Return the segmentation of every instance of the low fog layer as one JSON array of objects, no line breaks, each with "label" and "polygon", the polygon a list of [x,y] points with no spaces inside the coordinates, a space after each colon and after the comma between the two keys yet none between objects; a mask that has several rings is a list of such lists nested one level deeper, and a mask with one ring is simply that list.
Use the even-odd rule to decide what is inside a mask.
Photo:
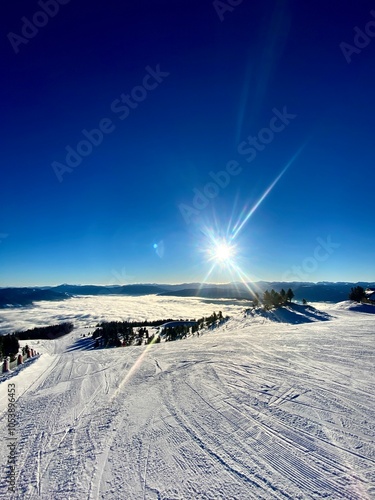
[{"label": "low fog layer", "polygon": [[225,300],[214,300],[194,298],[164,297],[153,295],[127,297],[121,296],[82,296],[63,301],[41,301],[32,306],[3,309],[0,313],[0,332],[4,334],[19,330],[23,330],[37,326],[44,326],[71,320],[78,327],[93,327],[99,322],[105,320],[116,320],[135,321],[161,319],[190,319],[212,314],[212,312],[221,310],[224,316],[243,310],[250,303],[245,301]]}]

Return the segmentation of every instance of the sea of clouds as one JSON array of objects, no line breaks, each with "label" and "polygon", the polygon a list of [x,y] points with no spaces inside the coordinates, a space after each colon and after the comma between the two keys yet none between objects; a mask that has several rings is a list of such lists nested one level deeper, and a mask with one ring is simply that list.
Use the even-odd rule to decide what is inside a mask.
[{"label": "sea of clouds", "polygon": [[73,322],[76,327],[85,327],[94,328],[97,323],[103,321],[141,321],[161,319],[196,319],[220,311],[225,315],[231,316],[242,311],[248,306],[249,302],[224,299],[214,299],[167,297],[154,295],[140,296],[115,296],[79,296],[61,301],[40,301],[30,306],[9,308],[0,310],[0,333],[5,334],[40,326],[46,326],[67,321]]}]

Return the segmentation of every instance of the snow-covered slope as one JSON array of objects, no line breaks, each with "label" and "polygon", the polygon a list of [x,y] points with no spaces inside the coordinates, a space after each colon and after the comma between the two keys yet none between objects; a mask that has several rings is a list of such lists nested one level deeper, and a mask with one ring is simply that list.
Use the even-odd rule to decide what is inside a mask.
[{"label": "snow-covered slope", "polygon": [[308,323],[316,321],[328,321],[331,317],[329,313],[321,311],[312,306],[306,305],[302,305],[291,303],[283,307],[266,311],[262,308],[251,308],[246,311],[246,315],[251,317],[252,321],[263,322],[266,320],[276,322],[288,323],[293,324]]},{"label": "snow-covered slope", "polygon": [[[375,425],[374,366],[375,316],[348,309],[330,306],[324,310],[331,315],[329,321],[296,322],[292,324],[256,319],[242,313],[231,319],[221,328],[195,338],[147,347],[134,347],[92,351],[90,340],[80,336],[86,329],[77,330],[60,340],[39,342],[36,347],[43,354],[38,360],[9,380],[16,384],[18,424],[16,493],[8,498],[26,499],[228,499],[375,499],[374,473],[375,469]],[[7,386],[6,381],[0,384],[1,436],[7,436],[5,407]],[[5,499],[8,494],[3,465],[0,493]],[[4,442],[0,449],[1,465],[6,463],[8,452]]]},{"label": "snow-covered slope", "polygon": [[370,314],[375,314],[375,306],[374,304],[364,303],[359,303],[351,301],[344,301],[338,303],[333,306],[332,307],[333,310],[339,310],[337,311],[343,310],[360,312]]}]

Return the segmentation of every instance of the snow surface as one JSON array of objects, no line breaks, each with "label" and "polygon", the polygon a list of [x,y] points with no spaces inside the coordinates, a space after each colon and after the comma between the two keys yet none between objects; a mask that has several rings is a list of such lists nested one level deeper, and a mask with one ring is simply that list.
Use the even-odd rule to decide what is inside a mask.
[{"label": "snow surface", "polygon": [[[8,381],[17,384],[17,494],[8,494],[4,474],[8,451],[5,445],[0,448],[1,472],[0,497],[23,499],[237,499],[375,499],[375,434],[374,355],[375,316],[354,309],[345,304],[324,307],[324,313],[307,312],[308,323],[302,320],[303,310],[291,310],[280,320],[271,316],[239,312],[221,327],[189,339],[151,346],[93,350],[91,340],[80,335],[89,331],[83,326],[59,340],[30,342],[42,355],[27,367],[0,383],[0,423],[2,436],[6,437],[6,402]],[[198,303],[192,300],[188,317],[200,317],[193,307]]]}]

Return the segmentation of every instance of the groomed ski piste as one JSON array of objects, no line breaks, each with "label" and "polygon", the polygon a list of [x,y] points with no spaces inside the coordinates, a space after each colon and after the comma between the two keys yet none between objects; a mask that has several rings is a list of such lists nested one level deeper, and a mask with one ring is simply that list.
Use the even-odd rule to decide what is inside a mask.
[{"label": "groomed ski piste", "polygon": [[[238,313],[220,327],[189,339],[146,346],[94,350],[90,339],[81,335],[88,330],[80,327],[59,340],[28,342],[43,354],[23,368],[5,376],[0,384],[0,422],[3,441],[0,451],[2,470],[0,494],[2,498],[67,500],[210,499],[375,499],[375,394],[374,385],[375,307],[344,303],[316,305],[320,313],[311,308],[284,309],[276,317],[271,314]],[[16,493],[9,493],[5,467],[9,450],[6,446],[7,426],[7,389],[10,382],[16,384],[17,438]]]}]

